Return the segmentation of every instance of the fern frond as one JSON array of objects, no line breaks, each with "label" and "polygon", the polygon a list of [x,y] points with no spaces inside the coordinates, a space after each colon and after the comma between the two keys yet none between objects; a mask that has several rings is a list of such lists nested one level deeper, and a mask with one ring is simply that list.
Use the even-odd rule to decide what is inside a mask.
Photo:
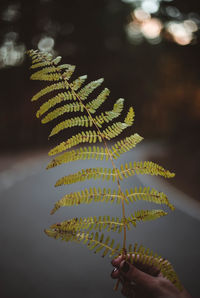
[{"label": "fern frond", "polygon": [[109,95],[110,94],[110,90],[107,88],[105,88],[97,97],[96,99],[92,100],[88,103],[87,102],[86,107],[91,114],[95,113],[98,108],[103,104]]},{"label": "fern frond", "polygon": [[[50,137],[55,135],[61,131],[67,128],[70,128],[76,126],[92,127],[94,124],[94,123],[99,127],[101,127],[104,122],[108,122],[119,116],[123,108],[123,99],[118,99],[113,108],[113,110],[103,113],[100,114],[102,115],[97,116],[92,120],[90,116],[86,116],[86,115],[75,117],[61,122],[54,127],[51,132],[49,136]],[[55,115],[55,111],[51,114]]]},{"label": "fern frond", "polygon": [[[60,103],[65,100],[76,100],[76,99],[75,95],[71,92],[68,92],[70,91],[58,94],[54,97],[43,104],[37,112],[36,115],[39,118],[41,116],[51,108],[59,103]],[[76,112],[81,111],[82,113],[84,109],[82,104],[79,102],[74,102],[76,103],[68,104],[56,109],[50,113],[44,118],[42,119],[42,123],[46,123],[62,115],[67,112]],[[99,95],[96,99],[87,104],[86,107],[89,111],[91,113],[95,113],[95,112],[98,108],[106,99],[109,94],[109,90],[108,89],[104,89]]]},{"label": "fern frond", "polygon": [[[52,63],[52,59],[53,57],[51,53],[44,52],[40,52],[37,50],[28,50],[27,53],[32,60],[32,65],[43,62],[47,64],[44,65],[42,66],[49,65],[49,63]],[[54,59],[55,61],[58,57]]]},{"label": "fern frond", "polygon": [[96,143],[97,141],[102,142],[102,138],[101,135],[98,134],[98,132],[89,130],[90,131],[87,131],[79,133],[74,136],[73,136],[66,141],[61,143],[55,147],[51,150],[50,150],[48,154],[51,156],[51,155],[55,155],[61,152],[71,148],[81,143]]},{"label": "fern frond", "polygon": [[94,217],[82,218],[75,218],[59,223],[55,224],[50,227],[51,229],[55,229],[60,232],[81,231],[85,231],[89,230],[89,231],[93,229],[101,232],[103,230],[112,231],[120,233],[122,230],[123,225],[124,227],[123,220],[118,218],[119,217],[102,216],[98,216],[100,217],[92,216]]},{"label": "fern frond", "polygon": [[135,228],[136,226],[137,221],[143,221],[154,220],[163,216],[167,215],[167,212],[165,212],[162,210],[139,210],[135,212],[134,215],[132,213],[131,216],[127,217],[127,224],[132,224]]},{"label": "fern frond", "polygon": [[134,259],[134,263],[146,264],[150,266],[155,267],[160,270],[160,271],[164,277],[165,277],[169,280],[180,290],[182,290],[182,286],[178,277],[172,265],[165,259],[159,256],[148,249],[144,248],[142,245],[138,247],[137,242],[132,250],[132,245],[129,245],[129,249],[127,253],[130,257],[130,261],[132,264]]},{"label": "fern frond", "polygon": [[102,127],[102,124],[106,122],[107,123],[118,117],[121,113],[123,109],[124,99],[120,98],[121,99],[118,99],[114,105],[112,110],[110,111],[106,111],[105,113],[101,113],[100,115],[95,117],[94,120],[94,121],[98,127]]},{"label": "fern frond", "polygon": [[49,155],[55,155],[73,147],[81,143],[85,143],[87,142],[92,143],[96,143],[97,141],[102,142],[102,136],[109,140],[117,136],[125,129],[130,125],[121,122],[117,122],[103,130],[101,134],[98,133],[100,132],[95,131],[91,131],[91,130],[79,133],[74,136],[73,136],[66,141],[61,143],[49,151]]},{"label": "fern frond", "polygon": [[87,160],[91,159],[102,160],[105,158],[107,160],[109,159],[109,155],[106,148],[97,146],[92,146],[94,147],[89,146],[87,147],[81,147],[75,150],[69,151],[62,154],[61,154],[53,159],[47,166],[46,169],[49,169],[65,163],[81,160]]},{"label": "fern frond", "polygon": [[[136,223],[142,221],[153,220],[166,215],[166,212],[162,210],[139,210],[127,217],[125,216],[124,203],[128,204],[140,200],[166,205],[172,210],[174,210],[174,206],[170,204],[166,195],[154,189],[143,187],[128,190],[122,192],[119,181],[130,176],[141,174],[158,175],[167,178],[172,178],[174,174],[155,163],[147,161],[125,163],[118,168],[116,168],[113,160],[119,158],[124,153],[136,146],[143,139],[137,133],[117,142],[109,148],[107,146],[108,141],[121,134],[123,130],[132,125],[135,117],[134,109],[131,106],[123,122],[116,122],[101,129],[103,125],[108,123],[119,116],[122,112],[124,99],[120,98],[114,105],[112,111],[106,111],[94,117],[90,115],[97,113],[98,108],[105,102],[110,92],[106,87],[95,99],[89,101],[85,104],[83,103],[94,90],[102,84],[103,79],[93,81],[84,86],[87,76],[81,76],[72,81],[70,79],[76,67],[68,64],[58,65],[61,59],[60,55],[54,59],[51,54],[30,50],[28,53],[32,60],[32,69],[36,70],[30,79],[34,80],[49,81],[49,86],[42,89],[32,97],[32,102],[53,93],[40,107],[36,114],[38,118],[44,115],[41,123],[47,123],[66,113],[73,112],[85,112],[88,113],[76,116],[61,122],[52,129],[50,136],[56,135],[62,130],[75,126],[90,127],[95,126],[94,130],[81,131],[75,135],[69,135],[69,138],[49,151],[49,155],[55,155],[83,143],[96,143],[97,141],[105,143],[105,147],[95,146],[91,146],[83,147],[63,153],[56,157],[48,164],[47,169],[51,168],[61,164],[79,160],[93,159],[100,160],[106,160],[111,159],[113,168],[100,168],[102,167],[83,169],[76,173],[61,178],[56,182],[55,186],[74,183],[92,179],[99,179],[117,181],[119,188],[116,190],[96,188],[91,188],[76,192],[71,193],[66,195],[55,204],[50,214],[54,213],[61,207],[97,202],[122,203],[123,213],[123,218],[104,216],[84,218],[73,218],[57,224],[52,225],[49,230],[45,231],[48,236],[67,241],[83,242],[96,253],[102,251],[104,256],[108,254],[111,256],[116,256],[123,253],[126,257],[141,263],[156,266],[161,270],[162,274],[170,280],[179,288],[182,288],[171,264],[142,246],[137,249],[137,243],[133,249],[131,244],[127,252],[126,247],[126,235],[124,231],[123,249],[119,244],[114,245],[114,240],[109,237],[104,237],[104,234],[85,232],[93,229],[101,231],[104,230],[121,232],[123,227],[130,229],[131,225],[136,226]],[[71,100],[75,101],[71,103],[64,103]],[[64,106],[58,106],[60,103]]]},{"label": "fern frond", "polygon": [[[48,81],[58,81],[63,79],[64,78],[69,79],[73,73],[75,69],[75,66],[67,64],[63,64],[65,65],[56,66],[52,65],[48,67],[43,68],[40,70],[31,75],[31,79],[33,80]],[[65,70],[63,73],[60,71],[64,69]]]},{"label": "fern frond", "polygon": [[97,253],[103,250],[102,258],[103,257],[105,257],[109,252],[109,256],[117,256],[120,252],[120,246],[121,245],[117,244],[114,249],[114,243],[115,243],[114,239],[110,239],[109,235],[106,239],[103,234],[98,235],[100,234],[98,232],[89,234],[90,233],[79,232],[75,232],[71,231],[67,232],[60,232],[55,228],[48,230],[44,230],[47,235],[56,239],[60,239],[68,242],[69,241],[82,242],[87,245],[90,250],[94,250],[94,253]]},{"label": "fern frond", "polygon": [[104,180],[106,179],[108,182],[113,176],[113,181],[115,180],[116,174],[114,169],[101,168],[99,167],[97,168],[93,168],[83,169],[80,171],[76,173],[65,176],[56,181],[55,187],[63,185],[71,184],[79,182],[82,182],[86,180],[95,179],[95,180],[101,178]]},{"label": "fern frond", "polygon": [[122,140],[119,141],[111,147],[112,149],[111,153],[114,159],[116,159],[120,157],[123,153],[127,152],[133,148],[139,143],[143,140],[143,137],[142,137],[136,133],[135,134],[125,138],[126,139]]},{"label": "fern frond", "polygon": [[[109,159],[109,154],[107,150],[107,148],[96,146],[90,147],[92,146],[87,146],[89,147],[81,147],[75,150],[69,151],[62,154],[56,157],[48,164],[46,169],[49,169],[65,163],[81,160],[90,160],[88,159],[103,160],[105,157],[105,161]],[[139,134],[135,134],[128,137],[127,137],[123,140],[119,141],[109,149],[110,153],[111,156],[115,159],[119,158],[121,154],[125,153],[131,149],[136,146],[136,144],[140,142],[143,138],[138,135]]]},{"label": "fern frond", "polygon": [[123,176],[124,178],[128,178],[128,176],[131,176],[137,174],[142,174],[156,175],[162,176],[166,178],[170,178],[174,177],[175,174],[165,169],[159,165],[153,162],[149,161],[139,161],[137,162],[129,162],[129,164],[127,163],[123,166],[122,164],[120,167],[120,176]]},{"label": "fern frond", "polygon": [[132,187],[129,191],[127,189],[126,192],[126,196],[127,198],[131,203],[136,201],[138,200],[142,200],[155,203],[158,204],[164,204],[168,206],[172,211],[174,210],[174,206],[170,203],[166,195],[162,192],[160,192],[154,189],[155,188],[150,189],[149,187],[143,187],[145,188],[139,187],[140,188],[135,187],[133,191]]},{"label": "fern frond", "polygon": [[68,89],[70,87],[65,83],[67,82],[62,81],[61,82],[55,83],[48,86],[44,88],[43,88],[37,93],[32,97],[31,101],[35,101],[42,97],[43,96],[47,94],[56,90],[64,89]]},{"label": "fern frond", "polygon": [[49,137],[51,137],[57,134],[61,131],[65,129],[77,126],[85,127],[89,127],[93,126],[93,122],[92,122],[91,118],[85,115],[81,116],[80,116],[69,119],[66,120],[61,122],[54,127],[50,133]]},{"label": "fern frond", "polygon": [[129,111],[124,121],[128,126],[131,126],[133,123],[135,115],[133,107],[131,107],[130,106]]},{"label": "fern frond", "polygon": [[64,72],[62,74],[63,79],[68,80],[69,80],[73,73],[75,69],[75,66],[73,65],[68,64],[64,64],[59,66],[59,70],[65,69],[64,70]]},{"label": "fern frond", "polygon": [[77,94],[80,99],[84,101],[85,100],[86,100],[89,94],[90,94],[98,87],[103,83],[104,79],[102,78],[99,79],[95,81],[93,81],[89,83],[80,90]]},{"label": "fern frond", "polygon": [[58,71],[57,67],[53,66],[47,66],[49,67],[45,67],[38,71],[32,74],[30,78],[31,80],[52,81],[58,81],[62,79],[62,76]]},{"label": "fern frond", "polygon": [[[68,92],[61,92],[59,93],[55,96],[51,98],[43,104],[41,105],[39,109],[36,113],[37,118],[41,117],[41,116],[51,108],[60,103],[64,101],[72,100],[76,100],[76,98],[74,94],[70,91],[66,91]],[[51,114],[50,112],[50,118],[52,114],[55,115],[59,110],[58,111],[54,110]],[[65,109],[65,106],[64,106],[60,108],[61,110]],[[79,105],[81,105],[80,103]],[[47,116],[48,118],[48,115]]]},{"label": "fern frond", "polygon": [[83,85],[87,78],[87,75],[84,75],[77,78],[77,79],[73,81],[70,85],[73,90],[76,91]]},{"label": "fern frond", "polygon": [[[46,115],[41,121],[44,124],[49,122],[66,113],[77,112],[83,112],[84,110],[84,105],[78,102],[72,102],[74,103],[67,104],[58,108],[57,108],[51,112]],[[42,112],[41,110],[37,112],[37,117],[40,117],[45,112],[44,108]],[[47,106],[47,110],[48,109],[51,107]]]},{"label": "fern frond", "polygon": [[126,163],[125,166],[121,165],[120,170],[118,169],[104,168],[96,167],[98,168],[93,168],[83,169],[77,173],[66,176],[63,177],[56,182],[55,186],[60,186],[66,184],[70,184],[79,182],[91,179],[101,179],[109,181],[112,176],[112,180],[114,183],[117,176],[118,176],[120,180],[123,180],[123,178],[127,178],[136,174],[143,174],[158,175],[163,176],[166,178],[170,178],[174,176],[174,173],[172,173],[158,165],[152,162],[134,162]]},{"label": "fern frond", "polygon": [[70,193],[66,195],[61,199],[57,202],[55,203],[54,207],[51,212],[51,214],[53,214],[60,208],[66,206],[70,206],[84,204],[89,204],[93,202],[103,202],[108,203],[108,202],[112,203],[116,202],[117,204],[121,204],[122,195],[119,191],[108,189],[103,188],[105,189],[98,188],[98,189],[94,187],[77,192]]},{"label": "fern frond", "polygon": [[30,68],[33,69],[40,68],[52,65],[52,64],[56,65],[60,62],[62,58],[61,56],[57,56],[55,59],[51,60],[44,61],[33,64],[32,64]]}]

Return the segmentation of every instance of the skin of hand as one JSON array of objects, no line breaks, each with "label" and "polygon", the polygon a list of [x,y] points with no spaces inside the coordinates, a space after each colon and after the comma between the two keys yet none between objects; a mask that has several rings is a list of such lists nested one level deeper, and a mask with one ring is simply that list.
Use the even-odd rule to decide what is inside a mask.
[{"label": "skin of hand", "polygon": [[145,264],[140,263],[139,261],[135,262],[134,259],[134,254],[133,256],[133,264],[134,265],[130,264],[129,260],[125,260],[124,256],[120,256],[113,260],[112,260],[111,264],[114,266],[114,270],[112,271],[111,276],[114,279],[119,279],[122,284],[122,289],[121,291],[124,296],[130,298],[192,298],[188,292],[183,288],[182,291],[178,290],[170,281],[163,276],[158,269],[151,265]]}]

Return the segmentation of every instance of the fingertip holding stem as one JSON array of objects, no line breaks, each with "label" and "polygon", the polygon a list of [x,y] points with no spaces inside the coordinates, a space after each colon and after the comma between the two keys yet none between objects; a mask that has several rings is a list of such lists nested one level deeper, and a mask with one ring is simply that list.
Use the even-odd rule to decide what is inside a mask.
[{"label": "fingertip holding stem", "polygon": [[124,273],[128,273],[129,269],[130,269],[130,265],[127,263],[129,262],[123,261],[120,266],[120,270]]}]

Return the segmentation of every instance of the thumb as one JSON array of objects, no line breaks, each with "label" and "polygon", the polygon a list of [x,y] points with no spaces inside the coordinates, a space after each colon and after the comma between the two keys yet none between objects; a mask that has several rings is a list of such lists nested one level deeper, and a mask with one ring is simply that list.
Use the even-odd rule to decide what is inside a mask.
[{"label": "thumb", "polygon": [[154,286],[156,282],[156,278],[136,268],[136,267],[125,261],[122,261],[119,268],[121,275],[126,279],[131,282],[132,281],[136,283],[136,285],[146,287],[144,288],[152,289]]}]

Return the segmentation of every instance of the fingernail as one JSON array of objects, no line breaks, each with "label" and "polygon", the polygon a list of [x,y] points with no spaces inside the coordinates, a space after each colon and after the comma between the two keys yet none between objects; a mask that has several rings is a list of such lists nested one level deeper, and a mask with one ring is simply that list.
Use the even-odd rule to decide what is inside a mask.
[{"label": "fingernail", "polygon": [[122,266],[121,270],[125,273],[127,273],[128,272],[130,267],[128,263],[125,261]]},{"label": "fingernail", "polygon": [[118,269],[115,267],[112,272],[113,273],[117,271]]}]

